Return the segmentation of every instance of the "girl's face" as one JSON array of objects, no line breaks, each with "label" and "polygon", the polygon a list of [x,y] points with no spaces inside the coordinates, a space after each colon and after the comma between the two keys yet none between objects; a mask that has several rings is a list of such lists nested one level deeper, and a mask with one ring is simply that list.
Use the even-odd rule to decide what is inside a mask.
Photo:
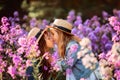
[{"label": "girl's face", "polygon": [[50,35],[49,33],[45,33],[44,36],[47,47],[52,48],[54,47],[54,43],[53,39]]},{"label": "girl's face", "polygon": [[55,29],[54,28],[50,28],[51,36],[53,38],[53,42],[56,43],[58,43],[59,37],[59,36]]}]

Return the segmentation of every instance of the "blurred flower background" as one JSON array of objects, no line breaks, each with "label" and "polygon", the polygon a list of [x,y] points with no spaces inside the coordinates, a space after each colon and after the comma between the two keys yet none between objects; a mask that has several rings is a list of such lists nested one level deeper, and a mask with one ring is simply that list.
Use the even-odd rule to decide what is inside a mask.
[{"label": "blurred flower background", "polygon": [[83,19],[90,18],[94,15],[96,15],[101,16],[101,12],[104,10],[111,14],[112,14],[112,10],[115,9],[120,9],[120,1],[118,0],[70,0],[72,1],[68,0],[16,0],[18,1],[14,0],[0,0],[0,17],[4,16],[2,15],[9,17],[7,16],[11,16],[14,11],[18,11],[21,17],[22,16],[25,14],[27,14],[31,17],[36,17],[40,19],[50,19],[50,20],[54,18],[64,18],[66,17],[68,12],[73,9],[78,13],[75,14],[81,14],[83,17]]},{"label": "blurred flower background", "polygon": [[[29,54],[35,54],[34,56],[36,57],[40,55],[40,51],[38,49],[37,44],[35,45],[30,45],[35,43],[36,38],[32,38],[29,40],[27,40],[26,37],[30,29],[34,27],[38,27],[42,29],[43,29],[48,25],[56,18],[62,18],[67,20],[71,23],[72,23],[74,27],[73,26],[72,33],[75,35],[81,38],[87,37],[90,39],[91,43],[89,41],[86,44],[85,41],[81,42],[80,44],[86,47],[92,51],[95,56],[98,60],[100,65],[100,72],[103,80],[112,80],[110,79],[120,80],[120,9],[120,1],[118,0],[72,0],[74,1],[66,0],[0,0],[0,16],[1,20],[0,25],[0,76],[3,80],[5,80],[9,78],[10,80],[14,79],[18,80],[18,78],[24,80],[25,80],[26,73],[25,72],[27,67],[32,65],[35,68],[34,64],[32,64],[33,58],[30,57]],[[59,69],[56,65],[55,66],[53,61],[52,66],[57,72]],[[93,57],[90,62],[96,62],[96,60],[92,55],[87,57],[88,58]],[[89,61],[88,62],[86,58],[82,61],[85,63],[87,61],[86,67],[88,65]],[[56,51],[54,56],[53,54],[53,58],[57,58]],[[78,58],[80,58],[81,54],[78,54]],[[87,46],[86,46],[87,44],[92,46],[91,47]],[[35,74],[39,73],[38,72],[37,70],[34,74]],[[50,70],[51,74],[54,71]],[[42,60],[41,56],[39,60]],[[85,50],[81,52],[88,51],[86,50]],[[44,68],[47,69],[46,65]],[[36,78],[38,78],[38,74],[37,76]],[[58,80],[60,80],[59,77]]]}]

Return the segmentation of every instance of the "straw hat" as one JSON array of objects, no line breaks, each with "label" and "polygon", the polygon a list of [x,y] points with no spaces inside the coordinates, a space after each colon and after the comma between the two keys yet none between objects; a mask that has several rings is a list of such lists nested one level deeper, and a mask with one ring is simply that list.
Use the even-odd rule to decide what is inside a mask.
[{"label": "straw hat", "polygon": [[74,34],[71,34],[71,31],[73,27],[72,24],[65,20],[61,19],[55,19],[55,20],[52,24],[51,26],[60,30],[68,34],[72,35]]},{"label": "straw hat", "polygon": [[38,40],[35,41],[38,43],[41,38],[46,30],[47,30],[47,28],[43,30],[44,29],[40,29],[36,27],[35,27],[33,28],[32,28],[28,34],[27,38],[28,36],[28,38],[33,37],[34,37]]}]

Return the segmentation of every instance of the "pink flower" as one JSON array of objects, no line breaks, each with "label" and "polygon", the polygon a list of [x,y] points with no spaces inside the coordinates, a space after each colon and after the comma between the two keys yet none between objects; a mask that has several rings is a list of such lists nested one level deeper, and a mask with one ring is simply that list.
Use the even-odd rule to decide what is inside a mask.
[{"label": "pink flower", "polygon": [[120,70],[116,70],[114,74],[114,78],[115,76],[117,80],[120,80]]},{"label": "pink flower", "polygon": [[115,26],[115,25],[117,22],[118,18],[114,16],[113,16],[108,19],[110,24],[113,26]]},{"label": "pink flower", "polygon": [[21,54],[24,52],[24,48],[22,47],[21,47],[17,49],[17,51],[20,55]]},{"label": "pink flower", "polygon": [[67,64],[71,66],[73,65],[74,58],[73,60],[73,58],[69,58],[67,61]]},{"label": "pink flower", "polygon": [[32,66],[32,61],[31,60],[27,60],[26,63],[27,68],[28,66]]},{"label": "pink flower", "polygon": [[49,52],[45,52],[47,53],[44,53],[43,57],[45,57],[45,59],[49,59]]},{"label": "pink flower", "polygon": [[2,17],[1,22],[4,24],[8,22],[8,18],[6,17]]},{"label": "pink flower", "polygon": [[25,71],[26,73],[26,69],[24,65],[23,65],[19,67],[18,70],[19,72],[17,73],[21,76],[25,76],[26,75]]},{"label": "pink flower", "polygon": [[116,61],[114,64],[115,67],[118,68],[120,67],[120,61]]},{"label": "pink flower", "polygon": [[87,80],[84,78],[80,78],[80,80]]},{"label": "pink flower", "polygon": [[29,43],[27,44],[30,45],[35,44],[36,40],[36,38],[34,37],[30,37],[28,40]]},{"label": "pink flower", "polygon": [[105,59],[106,55],[105,53],[101,53],[99,56],[100,59]]},{"label": "pink flower", "polygon": [[3,26],[1,29],[2,34],[3,33],[8,31],[9,30],[7,26]]},{"label": "pink flower", "polygon": [[25,47],[26,46],[28,41],[27,40],[26,38],[22,37],[18,39],[18,41],[19,45]]},{"label": "pink flower", "polygon": [[56,63],[53,67],[53,70],[58,71],[60,70],[60,66],[57,64]]},{"label": "pink flower", "polygon": [[3,51],[3,49],[1,45],[0,46],[0,51]]},{"label": "pink flower", "polygon": [[11,65],[8,67],[8,71],[7,71],[11,76],[14,80],[15,78],[16,73],[17,75],[16,67],[15,67]]},{"label": "pink flower", "polygon": [[14,55],[12,61],[13,59],[13,64],[14,62],[15,66],[18,66],[20,63],[21,65],[22,59],[20,56]]},{"label": "pink flower", "polygon": [[116,30],[120,30],[120,26],[114,26],[113,29]]},{"label": "pink flower", "polygon": [[78,47],[78,45],[76,44],[74,44],[70,46],[70,52],[72,53],[77,51]]}]

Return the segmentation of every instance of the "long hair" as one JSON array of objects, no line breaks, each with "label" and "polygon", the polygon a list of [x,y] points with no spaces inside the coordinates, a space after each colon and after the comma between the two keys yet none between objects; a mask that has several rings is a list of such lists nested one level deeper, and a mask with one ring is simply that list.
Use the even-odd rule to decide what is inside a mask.
[{"label": "long hair", "polygon": [[[42,62],[42,66],[40,66],[40,69],[39,67],[41,74],[42,72],[42,77],[43,79],[41,80],[47,80],[48,76],[49,78],[50,72],[49,74],[50,66],[51,66],[49,62],[45,59],[43,59]],[[39,47],[39,49],[41,52],[40,57],[44,55],[44,54],[48,49],[48,48],[45,41],[44,36],[45,35],[43,35],[38,43]],[[45,65],[48,69],[46,71],[44,68]]]},{"label": "long hair", "polygon": [[68,34],[58,29],[54,28],[59,35],[59,37],[58,41],[59,39],[58,44],[58,52],[60,57],[64,58],[65,57],[65,53],[66,47],[69,41],[74,40],[78,42],[81,40],[76,36]]}]

